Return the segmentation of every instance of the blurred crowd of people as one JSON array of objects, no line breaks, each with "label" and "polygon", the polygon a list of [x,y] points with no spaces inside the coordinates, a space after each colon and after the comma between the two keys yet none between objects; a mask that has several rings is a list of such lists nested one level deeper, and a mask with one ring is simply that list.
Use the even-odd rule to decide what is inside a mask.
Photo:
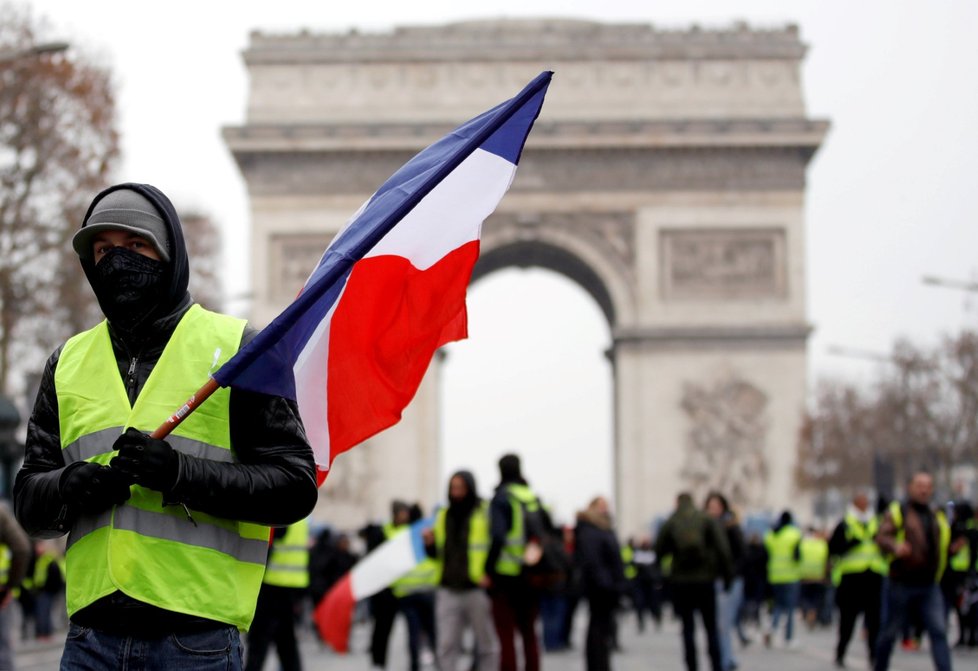
[{"label": "blurred crowd of people", "polygon": [[[441,669],[456,669],[461,656],[471,656],[471,669],[540,669],[540,652],[581,648],[589,670],[608,669],[618,642],[618,623],[624,613],[632,616],[640,631],[659,629],[667,616],[681,622],[685,665],[691,671],[699,668],[695,619],[700,613],[711,671],[732,671],[738,667],[737,651],[752,644],[791,649],[797,647],[796,621],[810,628],[837,626],[836,665],[845,668],[847,651],[861,619],[858,638],[866,642],[867,661],[876,670],[887,670],[894,647],[917,648],[926,632],[935,669],[951,669],[948,635],[953,620],[959,646],[978,647],[978,528],[972,506],[965,501],[934,507],[931,475],[917,472],[907,484],[905,500],[871,502],[867,493],[857,493],[833,528],[801,527],[787,509],[766,525],[746,525],[721,492],[711,492],[699,503],[688,493],[678,494],[674,512],[650,536],[618,540],[608,500],[597,496],[578,514],[574,524],[558,525],[523,476],[518,457],[509,454],[500,461],[500,480],[490,501],[480,501],[474,476],[469,471],[457,471],[449,480],[447,505],[436,512],[434,528],[425,535],[429,560],[369,600],[361,614],[371,627],[370,654],[372,668],[387,668],[389,638],[395,618],[401,613],[407,622],[409,667],[413,670],[434,662]],[[348,536],[326,530],[315,543],[310,562],[312,600],[320,599],[357,561]],[[364,527],[358,532],[367,552],[424,515],[419,506],[395,500],[389,522]],[[589,618],[583,639],[575,642],[573,621],[580,614]]]},{"label": "blurred crowd of people", "polygon": [[[965,500],[934,506],[932,477],[924,471],[913,474],[902,500],[872,502],[867,492],[857,492],[833,528],[801,527],[788,509],[767,523],[745,523],[722,492],[711,492],[700,502],[684,491],[677,496],[675,510],[647,536],[619,540],[608,499],[598,496],[577,514],[573,524],[558,524],[523,474],[519,456],[509,454],[499,460],[500,479],[489,500],[480,499],[474,475],[462,469],[448,478],[447,504],[431,512],[423,536],[426,560],[357,606],[359,621],[370,628],[369,658],[372,669],[388,668],[391,633],[398,615],[407,623],[408,649],[393,659],[406,658],[412,671],[428,666],[455,671],[461,662],[474,671],[539,671],[542,652],[582,650],[588,671],[607,670],[618,643],[619,621],[636,622],[639,632],[659,630],[668,616],[681,624],[684,660],[688,671],[698,670],[696,617],[702,624],[711,671],[735,671],[740,649],[753,644],[790,649],[797,647],[796,620],[811,628],[838,627],[833,659],[842,669],[853,637],[866,641],[866,659],[876,671],[887,670],[894,648],[918,649],[926,633],[935,669],[951,670],[949,631],[957,632],[956,646],[978,647],[978,524],[973,506]],[[302,669],[295,629],[361,558],[426,516],[419,504],[393,500],[389,521],[364,526],[353,535],[328,528],[313,533],[308,520],[274,531],[255,618],[247,637],[245,669],[261,669],[273,647],[284,670]],[[49,540],[28,545],[7,509],[0,507],[0,521],[7,519],[6,550],[0,557],[4,602],[16,599],[21,608],[22,637],[46,640],[63,621],[64,549]],[[573,627],[577,616],[587,616],[586,631]]]}]

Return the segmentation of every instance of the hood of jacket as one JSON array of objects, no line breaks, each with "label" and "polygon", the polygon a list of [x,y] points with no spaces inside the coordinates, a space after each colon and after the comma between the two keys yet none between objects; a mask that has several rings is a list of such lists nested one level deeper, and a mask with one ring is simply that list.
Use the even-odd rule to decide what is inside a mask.
[{"label": "hood of jacket", "polygon": [[[127,341],[139,336],[146,336],[158,331],[172,332],[175,323],[192,302],[188,293],[189,277],[189,258],[180,220],[172,203],[166,195],[152,185],[135,183],[123,183],[109,187],[96,195],[89,207],[83,220],[82,227],[86,226],[97,203],[108,194],[121,189],[127,189],[137,192],[149,200],[159,212],[167,231],[171,259],[165,264],[164,291],[160,302],[138,334],[119,334]],[[82,258],[81,263],[90,285],[95,289],[95,264],[93,260]],[[100,305],[104,314],[106,308]]]}]

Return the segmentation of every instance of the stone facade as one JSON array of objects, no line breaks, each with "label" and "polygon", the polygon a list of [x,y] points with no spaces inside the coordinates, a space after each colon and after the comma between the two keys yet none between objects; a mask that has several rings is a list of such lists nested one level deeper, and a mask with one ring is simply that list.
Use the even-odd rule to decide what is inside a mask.
[{"label": "stone facade", "polygon": [[[616,498],[622,530],[634,531],[668,509],[679,486],[701,493],[710,486],[723,486],[749,507],[778,507],[790,501],[794,451],[806,390],[806,316],[803,213],[806,166],[826,133],[828,123],[806,117],[799,72],[805,49],[794,27],[761,31],[738,25],[728,29],[663,31],[647,25],[552,19],[484,21],[396,29],[388,33],[253,35],[244,55],[251,81],[246,123],[223,132],[246,181],[251,201],[255,301],[252,320],[265,324],[290,300],[327,242],[375,188],[409,157],[458,123],[510,96],[543,69],[555,70],[554,80],[510,193],[484,227],[477,277],[509,265],[539,265],[564,273],[593,295],[611,324],[615,398]],[[343,524],[384,515],[391,497],[434,503],[444,489],[438,478],[438,385],[435,365],[401,423],[340,459],[344,480],[324,487],[332,521]],[[719,468],[730,477],[711,477]]]}]

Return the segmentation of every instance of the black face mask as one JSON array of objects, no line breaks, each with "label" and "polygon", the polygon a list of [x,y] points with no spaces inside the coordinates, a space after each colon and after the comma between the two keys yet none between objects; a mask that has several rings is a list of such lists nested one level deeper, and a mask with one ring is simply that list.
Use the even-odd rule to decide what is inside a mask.
[{"label": "black face mask", "polygon": [[95,280],[93,288],[103,311],[111,324],[123,330],[132,332],[145,322],[160,306],[164,290],[165,265],[161,262],[124,248],[116,247],[107,252],[95,266]]}]

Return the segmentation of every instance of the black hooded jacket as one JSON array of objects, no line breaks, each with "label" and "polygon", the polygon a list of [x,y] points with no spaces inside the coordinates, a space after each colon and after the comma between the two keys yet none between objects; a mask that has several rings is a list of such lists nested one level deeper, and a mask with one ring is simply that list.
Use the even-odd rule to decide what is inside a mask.
[{"label": "black hooded jacket", "polygon": [[[185,504],[188,508],[221,517],[275,526],[289,525],[309,515],[318,498],[314,460],[295,403],[284,398],[233,389],[230,395],[230,435],[236,461],[225,464],[179,453],[179,475],[168,500]],[[59,414],[54,375],[62,348],[57,349],[46,363],[32,415],[28,424],[24,465],[17,475],[13,493],[16,517],[30,535],[39,538],[59,537],[69,530],[79,514],[60,499],[59,481],[65,467],[60,441]],[[181,318],[193,303],[188,291],[189,261],[179,219],[167,196],[150,185],[124,184],[106,189],[95,198],[85,217],[86,223],[95,204],[109,192],[125,187],[143,195],[157,207],[168,227],[171,258],[167,267],[165,296],[144,326],[133,332],[123,332],[109,324],[109,331],[119,370],[133,404]],[[85,259],[81,262],[90,282],[94,284],[94,262]],[[247,328],[242,342],[252,338],[256,331]]]}]

